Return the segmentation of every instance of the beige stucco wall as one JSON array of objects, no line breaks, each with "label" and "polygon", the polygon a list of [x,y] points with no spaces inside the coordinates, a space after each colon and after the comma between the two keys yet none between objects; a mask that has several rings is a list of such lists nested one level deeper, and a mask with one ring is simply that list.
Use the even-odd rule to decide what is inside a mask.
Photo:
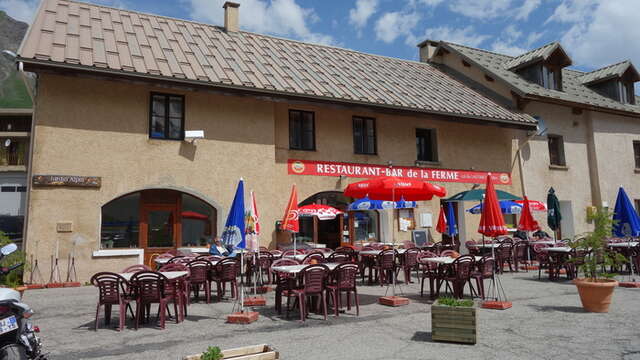
[{"label": "beige stucco wall", "polygon": [[[218,233],[221,230],[239,178],[244,177],[246,190],[255,189],[263,227],[262,244],[275,247],[274,222],[282,217],[292,182],[297,184],[299,202],[320,191],[336,190],[341,192],[347,184],[361,179],[330,177],[287,175],[286,162],[288,158],[383,164],[392,161],[395,166],[413,166],[416,157],[415,128],[436,128],[438,133],[438,150],[441,168],[512,172],[514,144],[512,140],[520,131],[490,126],[466,124],[423,118],[390,115],[340,107],[301,105],[208,93],[159,88],[140,84],[44,74],[40,76],[37,105],[33,174],[102,176],[101,189],[33,188],[30,199],[27,241],[27,252],[37,257],[48,279],[49,259],[58,250],[64,277],[67,256],[75,242],[78,273],[82,282],[97,271],[116,271],[138,261],[136,256],[112,258],[93,257],[92,252],[99,249],[101,206],[120,195],[147,188],[169,188],[191,193],[209,202],[218,209]],[[186,130],[203,129],[206,137],[194,145],[178,141],[152,140],[148,138],[149,91],[186,95]],[[288,108],[316,111],[316,152],[288,150]],[[353,155],[352,115],[377,117],[378,156]],[[479,215],[465,215],[466,238],[475,237]],[[435,223],[438,213],[439,199],[422,203],[415,213],[432,212]],[[442,183],[451,194],[470,189],[472,184]],[[72,233],[56,233],[56,222],[70,221],[74,224]],[[514,172],[513,185],[497,188],[519,194],[519,176]],[[396,241],[409,240],[410,232],[399,232]],[[475,205],[466,203],[464,209]]]}]

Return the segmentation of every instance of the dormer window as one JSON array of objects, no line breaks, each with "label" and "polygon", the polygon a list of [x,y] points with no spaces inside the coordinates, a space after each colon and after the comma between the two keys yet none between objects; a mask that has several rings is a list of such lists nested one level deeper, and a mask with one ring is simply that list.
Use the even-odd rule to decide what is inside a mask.
[{"label": "dormer window", "polygon": [[562,69],[567,66],[571,65],[572,61],[559,43],[554,42],[533,50],[513,58],[503,65],[508,69],[516,73],[528,81],[539,85],[547,89],[562,91]]},{"label": "dormer window", "polygon": [[547,89],[562,91],[562,83],[561,68],[556,68],[538,63],[518,70],[517,73],[525,79],[529,81],[537,84]]},{"label": "dormer window", "polygon": [[624,104],[636,105],[635,96],[634,83],[640,80],[640,75],[629,60],[616,64],[612,65],[587,73],[581,77],[582,83],[601,95],[612,99]]}]

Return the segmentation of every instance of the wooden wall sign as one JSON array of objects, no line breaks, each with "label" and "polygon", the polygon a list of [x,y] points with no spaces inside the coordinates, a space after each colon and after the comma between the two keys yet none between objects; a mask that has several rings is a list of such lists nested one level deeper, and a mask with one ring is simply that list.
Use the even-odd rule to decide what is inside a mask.
[{"label": "wooden wall sign", "polygon": [[57,186],[80,187],[90,187],[97,188],[101,187],[101,177],[83,176],[59,175],[34,175],[32,183],[35,186]]}]

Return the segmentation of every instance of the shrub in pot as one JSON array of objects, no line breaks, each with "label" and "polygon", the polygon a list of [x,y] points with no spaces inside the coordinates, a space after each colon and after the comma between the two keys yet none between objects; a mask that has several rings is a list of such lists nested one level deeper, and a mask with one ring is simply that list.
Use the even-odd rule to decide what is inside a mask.
[{"label": "shrub in pot", "polygon": [[446,297],[440,299],[431,306],[432,328],[432,340],[440,341],[475,344],[477,331],[476,312],[473,300],[460,300]]},{"label": "shrub in pot", "polygon": [[590,312],[608,312],[614,290],[618,283],[614,278],[615,274],[605,272],[607,266],[612,266],[625,263],[626,259],[619,253],[607,251],[607,238],[611,236],[614,223],[612,219],[613,213],[604,207],[599,209],[589,216],[588,220],[594,223],[594,231],[583,234],[568,245],[577,251],[584,251],[588,254],[583,257],[577,257],[570,260],[584,273],[584,278],[577,278],[572,282],[576,285],[584,309]]}]

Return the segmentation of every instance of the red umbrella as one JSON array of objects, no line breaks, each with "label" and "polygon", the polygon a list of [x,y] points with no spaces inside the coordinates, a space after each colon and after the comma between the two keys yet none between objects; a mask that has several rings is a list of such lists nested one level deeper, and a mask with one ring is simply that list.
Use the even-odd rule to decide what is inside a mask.
[{"label": "red umbrella", "polygon": [[296,185],[294,184],[292,188],[289,201],[284,216],[282,220],[281,229],[290,231],[294,233],[299,232],[298,207]]},{"label": "red umbrella", "polygon": [[436,229],[437,231],[441,233],[445,233],[447,229],[447,224],[443,206],[441,206],[437,224]]},{"label": "red umbrella", "polygon": [[317,216],[319,220],[330,220],[335,219],[337,215],[342,214],[340,210],[333,207],[326,205],[314,204],[303,206],[298,208],[298,212],[299,216]]},{"label": "red umbrella", "polygon": [[394,177],[381,177],[353,183],[347,186],[344,192],[345,196],[357,198],[369,197],[370,199],[377,200],[396,201],[401,198],[407,201],[416,201],[431,200],[434,195],[440,197],[446,196],[446,188],[420,180]]},{"label": "red umbrella", "polygon": [[[545,203],[540,201],[532,200],[528,200],[530,210],[533,211],[545,212],[547,211],[547,207]],[[523,205],[525,200],[515,200],[516,203]]]},{"label": "red umbrella", "polygon": [[535,231],[540,229],[538,222],[532,217],[531,211],[530,202],[525,195],[523,202],[523,208],[518,226],[518,229],[524,231]]},{"label": "red umbrella", "polygon": [[482,209],[480,224],[478,228],[478,233],[491,237],[496,237],[502,235],[506,235],[508,232],[504,222],[497,196],[491,178],[490,173],[487,177],[485,197]]}]

